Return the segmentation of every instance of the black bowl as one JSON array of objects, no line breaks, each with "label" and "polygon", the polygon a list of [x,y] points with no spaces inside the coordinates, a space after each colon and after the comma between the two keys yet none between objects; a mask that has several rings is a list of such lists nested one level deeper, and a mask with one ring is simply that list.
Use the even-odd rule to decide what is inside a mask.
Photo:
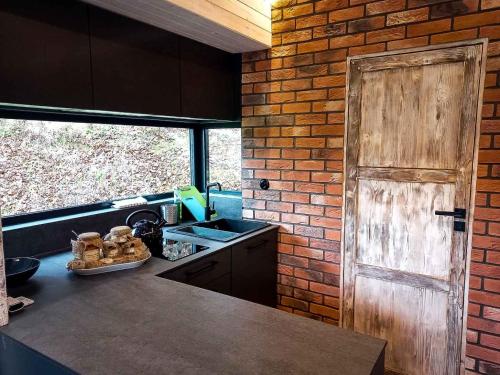
[{"label": "black bowl", "polygon": [[7,285],[10,286],[17,285],[26,281],[36,273],[40,265],[40,261],[37,259],[29,257],[20,257],[18,258],[6,258],[5,261],[6,275]]}]

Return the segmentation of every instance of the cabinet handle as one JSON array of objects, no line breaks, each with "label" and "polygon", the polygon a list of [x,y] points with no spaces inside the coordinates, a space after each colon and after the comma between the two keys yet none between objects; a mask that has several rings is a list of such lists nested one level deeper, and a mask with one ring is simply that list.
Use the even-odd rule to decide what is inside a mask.
[{"label": "cabinet handle", "polygon": [[218,262],[216,261],[212,261],[204,265],[198,269],[193,271],[186,271],[185,273],[186,277],[190,278],[198,274],[213,268]]},{"label": "cabinet handle", "polygon": [[267,240],[263,240],[261,241],[257,244],[253,246],[247,247],[247,252],[250,252],[259,248],[264,245],[269,241]]}]

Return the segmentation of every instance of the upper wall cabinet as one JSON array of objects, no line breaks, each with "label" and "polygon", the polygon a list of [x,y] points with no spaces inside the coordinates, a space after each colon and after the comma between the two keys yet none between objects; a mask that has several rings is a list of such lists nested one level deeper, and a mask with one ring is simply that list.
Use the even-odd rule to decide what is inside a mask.
[{"label": "upper wall cabinet", "polygon": [[182,112],[183,116],[187,117],[217,119],[240,119],[240,106],[241,66],[240,55],[234,55],[185,38],[180,38],[180,46]]},{"label": "upper wall cabinet", "polygon": [[92,108],[91,78],[87,5],[78,2],[59,0],[50,1],[28,0],[5,0],[0,2],[0,102],[49,106],[80,108]]},{"label": "upper wall cabinet", "polygon": [[127,0],[83,0],[89,3],[175,33],[231,53],[238,53],[271,48],[271,1],[259,0],[152,0],[145,1]]},{"label": "upper wall cabinet", "polygon": [[101,110],[177,116],[181,115],[180,100],[180,80],[178,44],[178,36],[137,21],[96,8],[90,6],[90,32],[95,108]]}]

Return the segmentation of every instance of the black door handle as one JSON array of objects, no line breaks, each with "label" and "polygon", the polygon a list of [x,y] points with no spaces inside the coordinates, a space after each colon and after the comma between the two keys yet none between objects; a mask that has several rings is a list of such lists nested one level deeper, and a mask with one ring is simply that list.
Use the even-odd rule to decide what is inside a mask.
[{"label": "black door handle", "polygon": [[193,271],[185,271],[185,275],[187,278],[191,278],[198,274],[203,273],[201,272],[207,271],[213,268],[218,262],[216,261],[212,261],[208,263],[207,263],[198,269]]},{"label": "black door handle", "polygon": [[466,217],[466,209],[462,208],[455,208],[454,211],[435,211],[435,215],[445,216],[449,216],[453,217],[457,219],[465,219]]},{"label": "black door handle", "polygon": [[264,245],[269,241],[267,240],[262,240],[257,244],[253,246],[248,247],[246,248],[247,252],[252,252],[252,251],[262,247]]}]

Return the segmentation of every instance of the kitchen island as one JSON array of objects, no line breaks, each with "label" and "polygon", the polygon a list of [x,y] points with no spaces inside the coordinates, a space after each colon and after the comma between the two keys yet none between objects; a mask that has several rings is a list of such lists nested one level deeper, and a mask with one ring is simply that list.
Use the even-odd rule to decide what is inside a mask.
[{"label": "kitchen island", "polygon": [[[1,328],[1,332],[79,373],[86,374],[336,374],[346,375],[383,374],[383,366],[385,342],[381,340],[222,294],[155,276],[179,265],[162,259],[152,258],[143,266],[137,269],[87,277],[77,276],[65,270],[65,264],[71,257],[70,252],[43,258],[39,272],[26,285],[11,290],[11,294],[33,298],[36,303],[11,318],[9,325]],[[227,244],[197,239],[199,243],[211,246],[210,252],[215,252]],[[250,236],[273,229],[266,228]],[[196,254],[191,257],[200,257],[204,254]]]}]

